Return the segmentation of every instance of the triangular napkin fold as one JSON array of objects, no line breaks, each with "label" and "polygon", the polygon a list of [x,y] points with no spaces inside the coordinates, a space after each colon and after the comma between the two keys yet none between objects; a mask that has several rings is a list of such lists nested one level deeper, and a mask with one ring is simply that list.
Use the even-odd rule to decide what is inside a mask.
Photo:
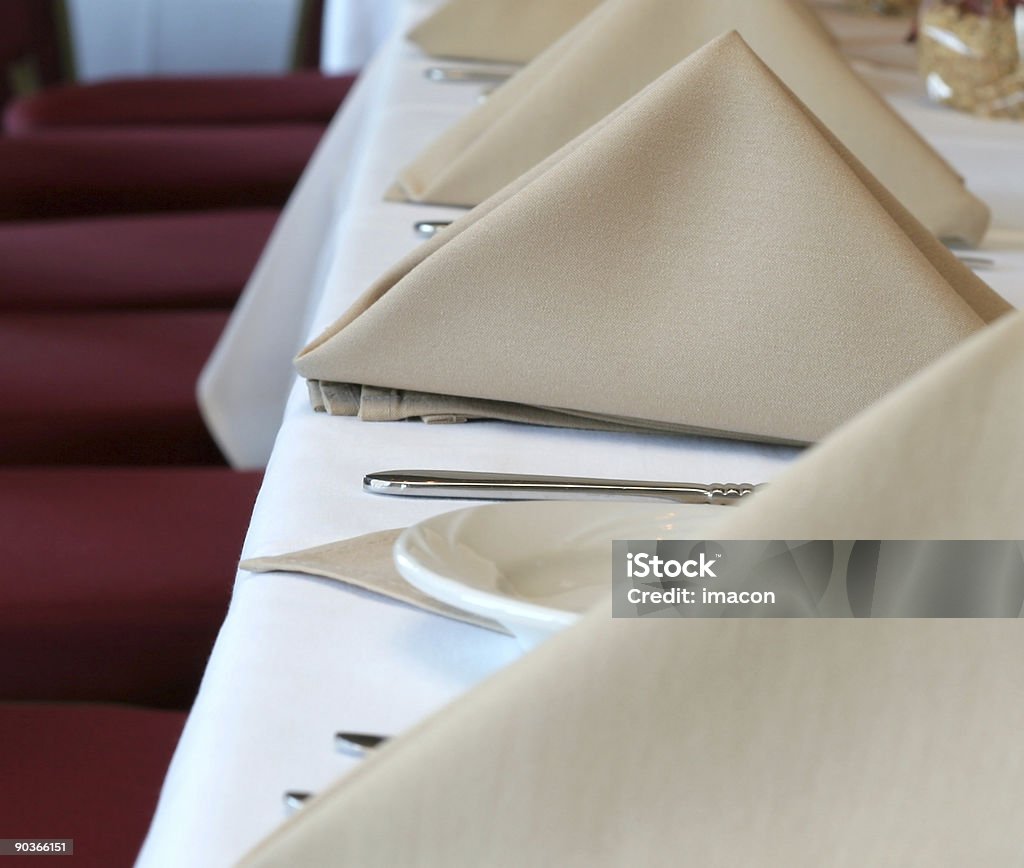
[{"label": "triangular napkin fold", "polygon": [[[765,62],[894,195],[938,237],[974,243],[981,239],[989,222],[988,207],[968,192],[956,172],[851,69],[800,0],[606,0],[597,10],[451,128],[400,174],[388,198],[464,206],[480,203],[605,116],[696,49],[729,30],[737,30]],[[761,123],[767,109],[748,103],[752,123]]]},{"label": "triangular napkin fold", "polygon": [[1014,313],[978,335],[879,402],[806,455],[788,471],[708,533],[717,538],[753,539],[969,539],[1024,540],[1024,314]]},{"label": "triangular napkin fold", "polygon": [[766,441],[803,443],[816,440],[1010,307],[935,240],[838,144],[734,33],[696,53],[578,140],[424,245],[377,282],[341,319],[301,353],[296,362],[318,409],[376,419],[489,417],[581,427],[608,426],[701,433]]},{"label": "triangular napkin fold", "polygon": [[[395,742],[316,800],[249,855],[244,868],[315,864],[392,865],[763,865],[811,866],[1012,864],[1019,846],[1014,823],[1020,775],[1006,773],[1024,761],[1019,735],[1024,693],[1008,687],[1024,649],[1018,620],[612,620],[604,607]],[[1024,538],[1021,481],[1024,477],[1024,315],[1015,314],[979,335],[845,427],[725,519],[713,539]]]},{"label": "triangular napkin fold", "polygon": [[508,634],[506,630],[495,622],[469,612],[449,606],[420,591],[409,583],[398,573],[393,554],[396,541],[401,533],[401,529],[377,532],[284,554],[251,558],[241,561],[240,568],[254,573],[289,572],[329,579],[381,595],[444,617]]},{"label": "triangular napkin fold", "polygon": [[508,63],[525,63],[531,60],[586,16],[599,4],[601,0],[451,0],[419,24],[408,34],[408,38],[433,56]]}]

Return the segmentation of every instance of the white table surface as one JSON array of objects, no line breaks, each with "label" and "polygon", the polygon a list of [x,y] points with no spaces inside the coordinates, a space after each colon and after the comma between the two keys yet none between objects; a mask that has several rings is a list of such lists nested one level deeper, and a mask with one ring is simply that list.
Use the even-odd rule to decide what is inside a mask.
[{"label": "white table surface", "polygon": [[[282,409],[269,397],[253,417],[232,403],[232,388],[258,396],[276,388],[287,393],[287,406],[245,545],[245,556],[275,554],[409,523],[464,504],[376,498],[360,491],[364,472],[403,467],[455,468],[583,475],[761,482],[771,478],[793,459],[793,450],[704,439],[601,434],[486,423],[446,426],[362,422],[312,413],[303,384],[290,375],[289,358],[302,341],[335,320],[370,282],[418,242],[411,228],[415,220],[451,217],[455,210],[383,202],[380,197],[399,167],[476,102],[478,87],[429,83],[421,74],[429,61],[398,36],[431,3],[409,0],[394,36],[381,51],[321,147],[276,234],[205,380],[205,411],[252,464],[271,437]],[[354,765],[331,751],[335,729],[397,734],[520,654],[511,639],[417,611],[335,583],[290,575],[240,573],[227,617],[169,774],[140,866],[229,866],[284,819],[281,794],[290,789],[317,791]],[[965,174],[971,187],[994,207],[996,220],[985,250],[998,264],[982,276],[1019,307],[1024,300],[1024,125],[986,123],[926,104],[913,75],[864,67],[871,81]]]}]

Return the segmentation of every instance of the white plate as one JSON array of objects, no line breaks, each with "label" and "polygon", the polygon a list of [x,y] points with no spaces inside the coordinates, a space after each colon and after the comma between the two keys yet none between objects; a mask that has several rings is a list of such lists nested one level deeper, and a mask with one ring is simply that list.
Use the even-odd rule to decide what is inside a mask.
[{"label": "white plate", "polygon": [[495,620],[511,631],[526,649],[570,625],[611,592],[611,541],[617,539],[702,539],[702,530],[727,507],[663,503],[557,502],[517,502],[482,506],[441,514],[408,528],[395,543],[395,561],[402,576],[419,590],[454,607]]}]

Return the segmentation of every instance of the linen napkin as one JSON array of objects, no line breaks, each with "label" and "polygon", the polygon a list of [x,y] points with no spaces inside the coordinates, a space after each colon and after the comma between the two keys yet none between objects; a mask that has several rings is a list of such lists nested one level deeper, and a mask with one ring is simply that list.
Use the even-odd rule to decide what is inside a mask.
[{"label": "linen napkin", "polygon": [[398,572],[394,562],[393,549],[401,529],[373,533],[285,554],[246,559],[239,564],[240,568],[255,573],[290,572],[330,579],[375,593],[444,617],[507,634],[507,630],[492,620],[449,606],[422,592],[407,582]]},{"label": "linen napkin", "polygon": [[408,34],[408,38],[429,54],[441,57],[511,63],[526,63],[535,57],[594,9],[601,0],[451,0],[419,24]]},{"label": "linen napkin", "polygon": [[[478,204],[595,123],[693,51],[723,33],[735,28],[794,92],[924,225],[939,237],[975,243],[984,235],[989,219],[988,207],[968,192],[956,172],[855,73],[799,0],[609,0],[445,133],[400,174],[388,198],[462,206]],[[767,109],[746,103],[750,126],[766,121]],[[689,120],[695,127],[704,121],[697,116]],[[724,91],[711,94],[725,101]]]},{"label": "linen napkin", "polygon": [[374,420],[493,418],[552,425],[670,431],[789,443],[813,442],[1010,307],[948,252],[835,140],[736,34],[728,34],[696,52],[608,118],[411,254],[370,288],[346,314],[301,352],[296,362],[317,409]]},{"label": "linen napkin", "polygon": [[[629,865],[945,866],[1015,864],[1020,853],[1015,821],[1024,757],[1024,693],[1019,688],[1024,639],[1018,620],[611,620],[604,606],[389,746],[309,804],[247,857],[246,868],[315,864],[460,866],[490,865],[612,866]],[[842,430],[723,522],[718,537],[813,538],[816,534],[902,537],[957,535],[1024,537],[1019,485],[1024,475],[1024,316],[1017,314],[988,329]]]},{"label": "linen napkin", "polygon": [[1016,313],[989,328],[897,390],[806,455],[782,476],[732,515],[713,535],[726,533],[732,538],[773,538],[796,532],[799,539],[1024,539],[1024,314]]}]

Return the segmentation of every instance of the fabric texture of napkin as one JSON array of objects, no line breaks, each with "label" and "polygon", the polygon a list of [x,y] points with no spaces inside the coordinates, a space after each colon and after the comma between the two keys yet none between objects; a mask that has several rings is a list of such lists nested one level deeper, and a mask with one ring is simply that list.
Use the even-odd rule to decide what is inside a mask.
[{"label": "fabric texture of napkin", "polygon": [[531,60],[586,16],[599,4],[601,0],[451,0],[419,24],[408,34],[408,38],[429,54],[440,57],[508,63],[525,63]]},{"label": "fabric texture of napkin", "polygon": [[[1016,818],[1024,756],[1024,694],[1018,686],[1024,640],[1018,620],[611,620],[606,605],[396,741],[312,802],[247,857],[245,868],[314,864],[461,866],[777,865],[842,868],[1016,864],[1021,853]],[[1018,313],[987,330],[847,426],[722,522],[719,538],[911,537],[978,536],[1024,539],[1019,483],[1024,479],[1024,316]]]},{"label": "fabric texture of napkin", "polygon": [[[597,122],[697,48],[735,28],[767,64],[896,197],[938,237],[974,243],[982,238],[990,220],[987,206],[967,191],[960,176],[855,73],[800,0],[606,0],[599,8],[450,129],[401,172],[388,198],[473,207]],[[746,103],[751,127],[767,120],[768,109]],[[703,116],[686,118],[699,131]],[[729,99],[725,92],[712,92],[719,99]]]},{"label": "fabric texture of napkin", "polygon": [[330,579],[376,593],[438,615],[507,634],[502,626],[493,621],[447,605],[420,591],[405,580],[396,569],[393,556],[395,542],[402,531],[398,529],[373,533],[286,554],[247,559],[241,562],[240,568],[255,573],[278,572],[290,572]]},{"label": "fabric texture of napkin", "polygon": [[784,475],[731,514],[721,528],[708,530],[709,534],[732,538],[869,539],[1024,539],[1024,314],[1014,313],[989,328],[897,390],[806,455]]},{"label": "fabric texture of napkin", "polygon": [[790,443],[813,442],[1010,308],[927,232],[804,107],[736,34],[728,34],[692,55],[603,121],[412,253],[369,289],[344,316],[301,352],[296,362],[318,410],[373,419],[423,418],[435,421],[485,417],[578,427],[626,427]]}]

